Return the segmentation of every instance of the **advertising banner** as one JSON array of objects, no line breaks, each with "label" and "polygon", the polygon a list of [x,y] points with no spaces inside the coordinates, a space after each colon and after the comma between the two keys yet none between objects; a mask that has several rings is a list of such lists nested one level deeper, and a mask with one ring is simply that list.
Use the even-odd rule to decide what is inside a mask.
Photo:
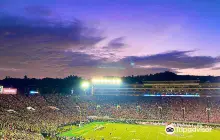
[{"label": "advertising banner", "polygon": [[15,88],[3,88],[3,94],[17,94],[17,89]]}]

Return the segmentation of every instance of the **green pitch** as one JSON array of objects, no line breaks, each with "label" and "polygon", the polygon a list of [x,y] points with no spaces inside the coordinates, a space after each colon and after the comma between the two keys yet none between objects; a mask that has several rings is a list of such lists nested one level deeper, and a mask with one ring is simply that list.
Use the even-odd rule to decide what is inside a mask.
[{"label": "green pitch", "polygon": [[[94,122],[81,127],[73,128],[73,129],[67,132],[65,132],[59,135],[60,136],[66,136],[71,137],[78,136],[82,136],[88,140],[92,139],[93,140],[102,140],[103,137],[104,139],[105,140],[219,140],[220,138],[220,131],[218,130],[213,130],[210,132],[182,133],[170,135],[167,135],[165,131],[165,126],[161,126],[143,125],[126,124],[118,123],[110,123],[98,122]],[[104,129],[97,130],[95,129],[102,127]]]}]

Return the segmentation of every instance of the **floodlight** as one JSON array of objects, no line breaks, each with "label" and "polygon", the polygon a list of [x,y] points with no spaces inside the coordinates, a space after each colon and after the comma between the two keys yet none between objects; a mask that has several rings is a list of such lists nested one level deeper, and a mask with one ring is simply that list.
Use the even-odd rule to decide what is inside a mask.
[{"label": "floodlight", "polygon": [[85,89],[89,88],[90,84],[89,82],[85,81],[83,82],[82,82],[81,86],[84,90]]},{"label": "floodlight", "polygon": [[92,84],[93,83],[97,84],[103,82],[102,80],[104,79],[97,78],[93,78],[92,80]]},{"label": "floodlight", "polygon": [[111,84],[116,84],[117,81],[114,79],[112,79],[111,82]]},{"label": "floodlight", "polygon": [[108,83],[108,79],[104,79],[104,83]]},{"label": "floodlight", "polygon": [[103,79],[100,80],[102,85],[104,83],[104,79]]},{"label": "floodlight", "polygon": [[122,83],[122,80],[119,78],[94,78],[90,81],[94,84],[101,84],[114,85],[118,85]]},{"label": "floodlight", "polygon": [[94,83],[96,82],[96,79],[93,79],[91,80],[93,84]]},{"label": "floodlight", "polygon": [[92,78],[92,83],[96,83],[99,82],[99,79],[94,78],[93,80]]},{"label": "floodlight", "polygon": [[121,78],[120,80],[119,78],[117,81],[118,84],[121,84],[122,82]]},{"label": "floodlight", "polygon": [[96,83],[100,83],[101,81],[101,79],[98,79]]}]

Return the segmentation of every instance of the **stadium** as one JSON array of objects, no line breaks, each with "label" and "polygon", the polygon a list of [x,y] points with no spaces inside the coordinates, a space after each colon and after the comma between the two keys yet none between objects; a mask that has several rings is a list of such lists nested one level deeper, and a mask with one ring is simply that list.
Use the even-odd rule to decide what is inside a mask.
[{"label": "stadium", "polygon": [[0,140],[220,140],[220,25],[220,0],[0,0]]},{"label": "stadium", "polygon": [[[0,134],[3,139],[28,139],[32,140],[51,139],[58,139],[62,140],[66,139],[83,140],[174,140],[180,139],[193,140],[210,140],[219,139],[220,133],[220,99],[219,95],[220,87],[220,83],[216,82],[205,82],[198,80],[173,80],[149,81],[139,80],[139,83],[135,82],[131,83],[127,82],[126,78],[112,77],[98,77],[86,80],[75,77],[71,77],[72,79],[77,79],[76,86],[68,88],[63,84],[62,86],[53,83],[63,83],[61,82],[50,82],[55,79],[44,79],[40,80],[34,79],[19,79],[7,78],[1,81],[0,108],[0,125]],[[58,86],[43,86],[45,81]],[[66,86],[71,80],[65,79]],[[14,85],[13,87],[8,85]]]}]

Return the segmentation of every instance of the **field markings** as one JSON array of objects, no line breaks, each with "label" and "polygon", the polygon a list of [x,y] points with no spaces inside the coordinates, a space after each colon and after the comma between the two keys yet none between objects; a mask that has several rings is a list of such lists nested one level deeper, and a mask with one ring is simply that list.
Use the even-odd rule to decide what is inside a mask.
[{"label": "field markings", "polygon": [[121,137],[111,137],[114,139],[121,139]]},{"label": "field markings", "polygon": [[[117,139],[120,140],[152,140],[150,139],[158,140],[162,140],[160,139],[167,140],[171,140],[169,139],[178,140],[184,140],[196,138],[198,139],[199,138],[194,135],[185,133],[177,133],[171,136],[167,135],[162,127],[158,127],[144,126],[146,127],[142,128],[143,125],[130,125],[126,124],[121,127],[121,126],[122,125],[113,123],[113,125],[110,124],[112,123],[107,123],[103,125],[105,126],[109,126],[103,131],[101,131],[94,132],[94,127],[98,126],[95,122],[92,126],[92,124],[86,125],[83,127],[78,128],[74,128],[71,135],[69,136],[72,137],[74,132],[76,134],[79,136],[85,136],[89,134],[89,137],[94,139],[99,139],[103,137],[104,133],[104,131],[108,133],[106,133],[105,139],[110,140],[112,139],[117,140]],[[202,137],[207,139],[207,137],[203,137],[202,135]],[[110,132],[113,134],[107,134],[110,133]],[[117,128],[117,130],[114,129]]]}]

